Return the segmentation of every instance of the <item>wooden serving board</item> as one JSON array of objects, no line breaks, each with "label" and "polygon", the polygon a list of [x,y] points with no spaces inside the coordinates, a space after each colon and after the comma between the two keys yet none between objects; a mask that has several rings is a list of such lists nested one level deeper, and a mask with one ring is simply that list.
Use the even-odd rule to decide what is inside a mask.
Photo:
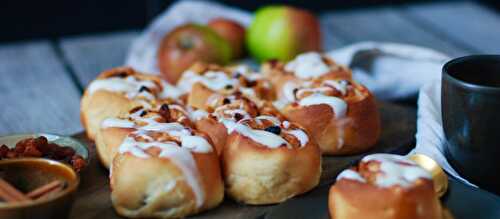
[{"label": "wooden serving board", "polygon": [[[366,154],[378,152],[403,153],[409,151],[413,146],[413,141],[416,128],[416,111],[412,108],[384,102],[378,104],[381,113],[382,121],[382,135],[380,140],[374,149],[366,153],[352,156],[323,156],[323,171],[321,179],[320,186],[328,185],[333,183],[337,174],[342,170],[354,163]],[[91,160],[89,166],[85,169],[81,175],[81,184],[71,213],[70,218],[75,219],[106,218],[121,218],[115,212],[111,204],[108,174],[107,170],[99,164],[96,154],[94,143],[87,139],[83,133],[78,133],[74,137],[87,144],[89,148]],[[226,197],[223,203],[216,208],[191,217],[204,219],[213,218],[223,219],[248,218],[263,218],[265,214],[280,205],[251,206],[238,203]],[[307,193],[301,196],[306,196],[310,193]]]}]

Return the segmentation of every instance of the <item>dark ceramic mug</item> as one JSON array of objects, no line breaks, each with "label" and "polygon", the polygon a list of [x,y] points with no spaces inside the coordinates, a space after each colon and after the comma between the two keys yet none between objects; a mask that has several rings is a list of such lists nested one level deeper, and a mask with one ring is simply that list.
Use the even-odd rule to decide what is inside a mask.
[{"label": "dark ceramic mug", "polygon": [[484,189],[500,194],[500,55],[475,55],[458,58],[450,61],[444,65],[442,77],[442,114],[444,131],[447,140],[445,154],[449,162],[460,175]]}]

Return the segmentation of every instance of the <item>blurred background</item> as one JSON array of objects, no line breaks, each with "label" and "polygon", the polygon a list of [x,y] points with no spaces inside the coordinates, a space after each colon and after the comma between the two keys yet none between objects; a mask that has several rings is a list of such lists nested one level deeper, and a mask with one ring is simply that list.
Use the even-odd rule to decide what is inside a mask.
[{"label": "blurred background", "polygon": [[[74,0],[70,1],[58,0],[47,1],[3,0],[0,9],[0,25],[1,29],[0,41],[15,41],[31,39],[58,37],[62,36],[114,31],[120,30],[141,29],[155,16],[175,1],[163,0]],[[282,1],[272,1],[268,0],[258,1],[224,0],[218,2],[248,10],[254,10],[260,6],[275,3],[283,3],[302,7],[318,13],[327,10],[339,10],[356,8],[379,7],[424,2],[438,2],[440,1],[410,0],[342,0],[314,1],[313,5],[310,0]],[[500,1],[496,0],[475,0],[498,10],[500,9]]]}]

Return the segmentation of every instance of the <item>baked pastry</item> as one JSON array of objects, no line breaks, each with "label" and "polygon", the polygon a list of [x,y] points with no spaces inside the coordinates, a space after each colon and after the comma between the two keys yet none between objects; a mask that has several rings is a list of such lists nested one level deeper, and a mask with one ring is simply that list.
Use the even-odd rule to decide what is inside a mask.
[{"label": "baked pastry", "polygon": [[413,161],[403,156],[387,154],[372,154],[363,158],[357,167],[345,170],[338,175],[336,183],[331,187],[329,195],[329,208],[331,219],[398,219],[402,218],[415,219],[441,219],[443,215],[441,205],[433,187],[433,182],[430,173],[420,167]]},{"label": "baked pastry", "polygon": [[163,81],[159,77],[140,73],[129,67],[118,67],[101,73],[97,78],[88,85],[81,100],[81,121],[86,131],[88,138],[94,140],[102,120],[109,117],[114,117],[126,114],[129,110],[138,106],[149,107],[154,100],[160,98],[176,98],[179,94],[174,87]]},{"label": "baked pastry", "polygon": [[223,172],[227,194],[237,201],[253,205],[270,204],[282,202],[292,197],[306,192],[318,185],[321,173],[321,153],[314,140],[310,138],[305,131],[293,123],[286,121],[280,121],[277,117],[264,115],[249,119],[240,120],[235,126],[229,137],[221,155]]},{"label": "baked pastry", "polygon": [[262,64],[261,70],[265,77],[265,78],[269,79],[272,84],[278,92],[277,94],[279,99],[284,97],[279,91],[283,90],[283,86],[288,82],[298,82],[315,79],[323,80],[330,79],[343,79],[352,80],[352,73],[350,69],[345,66],[336,63],[326,55],[315,52],[309,52],[298,55],[294,60],[287,63],[280,62],[276,60],[269,61]]},{"label": "baked pastry", "polygon": [[327,56],[319,53],[311,52],[299,55],[287,64],[276,61],[270,61],[262,65],[262,70],[266,78],[270,80],[276,90],[277,99],[274,103],[277,108],[290,120],[297,123],[306,129],[313,137],[321,149],[323,153],[330,155],[342,155],[359,153],[365,151],[374,146],[380,135],[380,120],[374,97],[368,89],[352,80],[352,73],[347,67],[337,64]]},{"label": "baked pastry", "polygon": [[290,120],[297,123],[306,129],[310,133],[321,149],[324,154],[333,155],[342,155],[358,153],[365,151],[373,147],[379,138],[381,130],[380,123],[380,118],[374,97],[367,88],[351,80],[345,79],[314,79],[309,81],[287,82],[279,92],[283,93],[284,97],[275,102],[278,109]]},{"label": "baked pastry", "polygon": [[[181,110],[171,110],[177,105],[163,104],[158,111],[140,109],[133,113],[132,120],[114,121],[116,125],[120,125],[124,129],[133,129],[126,136],[119,146],[118,152],[114,157],[110,172],[111,198],[114,207],[119,215],[134,218],[179,218],[194,214],[215,207],[223,200],[224,188],[221,176],[218,157],[213,149],[209,137],[189,126],[189,121],[181,115],[176,116]],[[118,135],[107,138],[122,138]]]},{"label": "baked pastry", "polygon": [[169,122],[176,122],[191,127],[192,125],[186,110],[180,105],[171,100],[165,100],[161,101],[153,102],[154,105],[148,107],[138,106],[130,110],[127,115],[107,118],[102,121],[101,126],[95,140],[98,158],[105,167],[109,168],[114,157],[118,152],[119,147],[128,134],[146,126],[151,119],[162,123]]},{"label": "baked pastry", "polygon": [[266,100],[271,100],[275,98],[274,91],[271,87],[270,83],[266,80],[258,73],[251,72],[245,66],[238,66],[231,68],[225,68],[212,64],[197,63],[183,73],[183,74],[177,85],[181,90],[187,93],[187,105],[193,108],[207,110],[205,107],[208,101],[218,95],[226,95],[239,91],[249,98],[255,100],[259,99]]},{"label": "baked pastry", "polygon": [[247,98],[238,91],[229,95],[224,95],[218,94],[211,97],[210,101],[208,101],[202,109],[191,110],[190,114],[192,121],[194,121],[196,128],[201,131],[206,133],[211,138],[219,155],[222,151],[222,149],[226,143],[227,136],[231,133],[235,124],[239,121],[243,119],[253,118],[259,115],[259,109],[256,103]]}]

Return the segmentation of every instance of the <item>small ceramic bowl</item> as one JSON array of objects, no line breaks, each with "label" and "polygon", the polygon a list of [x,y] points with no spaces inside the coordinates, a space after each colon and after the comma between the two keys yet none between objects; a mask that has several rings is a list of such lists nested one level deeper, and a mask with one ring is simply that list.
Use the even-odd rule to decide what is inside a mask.
[{"label": "small ceramic bowl", "polygon": [[0,177],[15,187],[22,192],[26,193],[55,180],[60,180],[64,182],[66,186],[63,190],[45,198],[36,199],[32,201],[11,203],[5,202],[0,202],[0,218],[19,219],[26,219],[35,218],[39,219],[62,218],[67,218],[71,209],[72,204],[74,200],[74,196],[80,181],[78,175],[70,166],[60,162],[42,158],[20,158],[16,159],[10,159],[0,160]]},{"label": "small ceramic bowl", "polygon": [[77,140],[71,137],[55,135],[56,134],[38,133],[32,134],[19,134],[4,136],[0,137],[0,146],[4,144],[10,148],[14,148],[17,142],[27,138],[36,138],[42,136],[47,138],[48,142],[57,144],[61,146],[65,146],[73,148],[75,151],[75,153],[83,157],[88,165],[90,162],[89,157],[89,153],[88,149],[84,144]]}]

